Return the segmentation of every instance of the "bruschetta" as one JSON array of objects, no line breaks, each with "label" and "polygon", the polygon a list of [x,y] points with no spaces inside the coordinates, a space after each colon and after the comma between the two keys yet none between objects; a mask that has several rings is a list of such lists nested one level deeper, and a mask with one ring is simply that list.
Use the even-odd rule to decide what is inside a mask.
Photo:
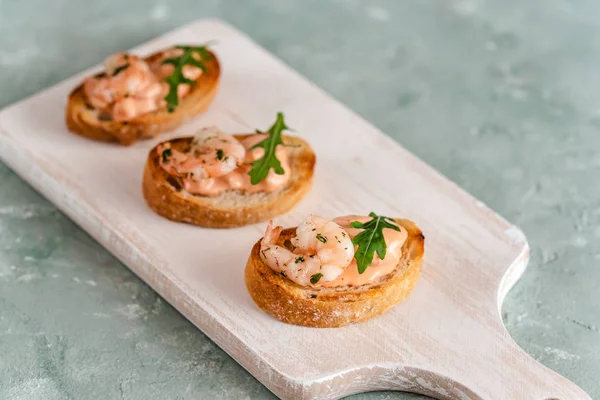
[{"label": "bruschetta", "polygon": [[143,174],[143,194],[150,208],[160,215],[173,221],[189,223],[210,228],[232,228],[267,220],[290,210],[310,190],[316,158],[309,144],[300,138],[281,134],[286,128],[283,114],[279,113],[275,123],[267,131],[250,134],[231,135],[213,127],[202,129],[194,136],[175,139],[158,144],[149,153]]},{"label": "bruschetta", "polygon": [[250,295],[259,307],[282,322],[311,327],[338,327],[366,320],[383,313],[406,298],[412,291],[420,274],[424,249],[424,235],[414,223],[405,219],[392,219],[372,213],[366,217],[353,215],[340,217],[330,220],[312,215],[308,217],[296,228],[284,229],[269,223],[264,236],[253,246],[245,270],[245,282]]},{"label": "bruschetta", "polygon": [[66,108],[66,125],[71,132],[92,139],[100,141],[118,142],[123,145],[130,145],[139,139],[150,138],[163,132],[172,130],[196,115],[205,111],[215,96],[219,85],[220,68],[217,56],[204,46],[176,46],[156,53],[142,59],[134,54],[118,53],[107,58],[104,64],[105,68],[103,72],[87,78],[70,93]]}]

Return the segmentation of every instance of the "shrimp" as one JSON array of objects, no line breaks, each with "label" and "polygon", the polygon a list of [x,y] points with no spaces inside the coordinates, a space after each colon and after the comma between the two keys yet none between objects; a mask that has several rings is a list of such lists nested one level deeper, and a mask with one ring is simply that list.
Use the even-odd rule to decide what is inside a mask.
[{"label": "shrimp", "polygon": [[[242,144],[233,136],[220,131],[215,128],[204,128],[197,133],[192,142],[192,149],[187,153],[179,153],[170,159],[166,165],[168,167],[174,168],[177,173],[185,176],[197,181],[202,179],[219,177],[227,174],[235,170],[239,165],[243,163],[246,155],[246,150]],[[165,149],[159,148],[159,153]]]},{"label": "shrimp", "polygon": [[282,230],[281,226],[274,227],[271,220],[266,230],[265,235],[261,242],[261,259],[273,270],[281,273],[292,281],[302,286],[314,285],[318,282],[327,282],[332,281],[342,274],[350,264],[354,256],[354,246],[348,233],[339,225],[332,221],[311,214],[296,230],[296,236],[290,240],[294,247],[293,251],[276,244]]},{"label": "shrimp", "polygon": [[150,84],[157,81],[149,67],[143,60],[136,56],[123,53],[118,53],[108,57],[105,61],[105,76],[87,78],[84,83],[84,90],[89,100],[93,106],[103,109],[115,102],[126,97],[132,96],[144,91]]},{"label": "shrimp", "polygon": [[85,78],[83,89],[90,104],[97,109],[110,111],[112,107],[113,120],[120,121],[129,120],[139,115],[156,110],[159,106],[160,101],[166,94],[164,88],[145,61],[136,56],[123,53],[116,53],[105,60],[105,72],[104,76]]},{"label": "shrimp", "polygon": [[129,97],[115,103],[112,112],[113,121],[127,121],[132,119],[139,115],[151,112],[157,109],[156,99],[148,97]]}]

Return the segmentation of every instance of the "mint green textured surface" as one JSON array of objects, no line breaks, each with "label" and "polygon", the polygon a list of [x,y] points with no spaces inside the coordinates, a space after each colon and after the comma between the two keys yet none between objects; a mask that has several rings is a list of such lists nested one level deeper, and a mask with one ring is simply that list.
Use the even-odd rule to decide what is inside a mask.
[{"label": "mint green textured surface", "polygon": [[[370,1],[348,0],[209,1],[190,0],[152,1],[0,0],[0,106],[8,105],[99,62],[113,52],[135,46],[181,24],[202,17],[219,17],[234,25],[453,180],[525,231],[533,251],[529,269],[507,298],[503,311],[504,322],[517,342],[538,360],[575,382],[595,398],[600,398],[600,71],[600,3],[595,0],[470,0]],[[93,240],[0,163],[0,399],[264,399],[273,395]],[[422,397],[398,393],[357,394],[354,399],[414,399]]]}]

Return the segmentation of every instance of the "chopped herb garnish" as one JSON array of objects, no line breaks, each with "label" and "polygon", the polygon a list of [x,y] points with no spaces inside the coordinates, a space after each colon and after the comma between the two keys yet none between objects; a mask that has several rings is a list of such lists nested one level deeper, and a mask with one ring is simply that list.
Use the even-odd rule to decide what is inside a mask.
[{"label": "chopped herb garnish", "polygon": [[352,239],[353,244],[358,247],[354,258],[356,259],[359,274],[362,274],[372,263],[376,251],[382,261],[386,255],[387,247],[383,233],[384,228],[393,229],[397,231],[401,231],[401,229],[392,218],[377,215],[372,212],[368,215],[373,218],[365,223],[355,221],[351,223],[352,228],[365,229]]},{"label": "chopped herb garnish", "polygon": [[312,275],[310,279],[310,283],[313,284],[313,285],[318,283],[323,276],[323,274],[322,273],[319,273]]},{"label": "chopped herb garnish", "polygon": [[162,159],[163,163],[167,163],[168,162],[170,157],[172,156],[172,152],[171,148],[168,148],[162,151]]},{"label": "chopped herb garnish", "polygon": [[276,149],[278,145],[283,145],[281,134],[283,130],[289,130],[289,128],[285,125],[283,113],[279,112],[275,122],[268,130],[268,137],[251,148],[251,150],[258,148],[264,148],[264,153],[263,157],[252,162],[251,161],[252,168],[248,173],[250,176],[252,185],[256,185],[262,181],[267,177],[270,170],[273,169],[277,175],[283,175],[285,172],[276,156]]},{"label": "chopped herb garnish", "polygon": [[[169,112],[173,112],[175,108],[179,104],[178,89],[179,85],[184,84],[194,85],[195,81],[187,78],[184,76],[183,71],[184,66],[189,65],[199,68],[204,72],[206,72],[206,67],[203,61],[211,59],[211,55],[206,48],[206,44],[202,46],[176,46],[177,49],[183,50],[183,54],[179,56],[166,59],[162,61],[162,64],[170,64],[174,66],[174,72],[164,80],[169,84],[169,91],[165,99],[167,103],[167,108]],[[198,55],[200,59],[195,58],[194,54]]]},{"label": "chopped herb garnish", "polygon": [[327,238],[324,236],[323,236],[319,233],[317,233],[316,238],[323,243],[326,243],[327,242]]},{"label": "chopped herb garnish", "polygon": [[122,65],[116,68],[115,69],[112,75],[112,76],[116,76],[118,74],[122,71],[128,68],[131,65],[128,63],[123,65]]},{"label": "chopped herb garnish", "polygon": [[224,153],[223,149],[217,149],[216,152],[217,160],[222,161],[224,157]]},{"label": "chopped herb garnish", "polygon": [[304,260],[306,259],[302,256],[300,256],[296,258],[295,261],[296,264],[302,262],[306,261]]}]

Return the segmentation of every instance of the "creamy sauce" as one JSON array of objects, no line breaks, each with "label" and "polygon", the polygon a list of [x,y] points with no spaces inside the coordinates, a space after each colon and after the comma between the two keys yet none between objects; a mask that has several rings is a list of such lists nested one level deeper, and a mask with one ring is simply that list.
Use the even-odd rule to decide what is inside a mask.
[{"label": "creamy sauce", "polygon": [[[190,193],[210,197],[217,196],[229,190],[234,190],[246,193],[255,193],[259,192],[270,193],[282,188],[288,181],[291,175],[288,152],[285,146],[277,146],[276,155],[285,173],[281,175],[277,174],[271,169],[265,179],[256,185],[252,185],[248,174],[251,169],[250,163],[264,156],[264,150],[260,148],[250,150],[251,147],[265,139],[267,134],[254,134],[239,141],[246,151],[244,161],[237,166],[233,171],[217,176],[203,176],[199,174],[191,175],[196,171],[199,164],[198,158],[194,157],[194,148],[185,153],[171,149],[172,155],[163,163],[162,152],[171,144],[160,145],[157,149],[160,159],[160,165],[166,171],[183,179],[184,189]],[[227,163],[232,161],[224,151],[220,161]]]},{"label": "creamy sauce", "polygon": [[[332,281],[319,283],[315,286],[326,287],[359,286],[371,283],[376,281],[380,278],[394,271],[400,261],[402,254],[402,247],[407,238],[407,233],[405,229],[401,227],[401,231],[396,231],[392,229],[384,229],[383,232],[385,241],[387,246],[386,258],[382,261],[377,254],[374,255],[373,263],[360,275],[354,258],[345,270],[339,277]],[[352,239],[363,229],[356,229],[351,227],[351,222],[358,221],[364,223],[369,221],[372,217],[358,216],[351,215],[336,218],[332,220],[345,229]]]}]

